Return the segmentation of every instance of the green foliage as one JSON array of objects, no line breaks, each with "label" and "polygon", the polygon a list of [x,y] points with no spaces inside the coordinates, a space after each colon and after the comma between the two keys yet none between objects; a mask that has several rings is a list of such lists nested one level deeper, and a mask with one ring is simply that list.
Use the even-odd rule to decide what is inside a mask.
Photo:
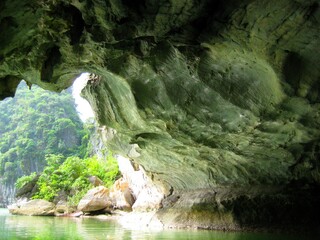
[{"label": "green foliage", "polygon": [[18,179],[17,180],[15,184],[15,187],[18,189],[22,188],[25,184],[29,182],[35,178],[37,174],[38,173],[35,172],[31,173],[31,174],[27,176],[23,176]]},{"label": "green foliage", "polygon": [[109,152],[107,159],[107,167],[106,172],[103,179],[102,177],[102,179],[107,187],[110,187],[116,180],[119,176],[120,173],[119,170],[118,164],[115,158],[113,157],[111,152]]},{"label": "green foliage", "polygon": [[15,98],[8,98],[0,102],[0,175],[3,183],[9,185],[13,185],[17,178],[25,175],[29,175],[33,172],[41,172],[47,164],[45,155],[52,154],[61,154],[63,159],[69,156],[78,156],[82,158],[86,156],[90,130],[85,129],[82,122],[81,122],[74,106],[74,101],[69,91],[64,91],[60,94],[50,92],[43,90],[36,86],[33,86],[31,92],[23,81],[18,87]]},{"label": "green foliage", "polygon": [[74,101],[70,93],[66,91],[59,94],[47,92],[35,86],[29,91],[25,83],[21,83],[17,91],[15,98],[6,99],[0,103],[0,180],[7,185],[13,185],[17,179],[15,186],[19,189],[28,182],[34,179],[37,173],[42,173],[37,181],[38,191],[33,197],[52,201],[62,193],[69,195],[68,201],[70,205],[77,205],[79,201],[91,186],[88,176],[97,176],[103,181],[106,186],[111,186],[115,180],[119,173],[117,164],[114,158],[109,154],[106,160],[101,160],[95,157],[88,157],[94,149],[90,149],[91,134],[95,132],[95,125],[89,123],[84,126],[80,120],[74,106]]},{"label": "green foliage", "polygon": [[73,206],[77,205],[79,201],[87,191],[92,186],[88,178],[90,176],[97,176],[103,181],[106,186],[111,186],[119,174],[118,166],[115,159],[109,154],[107,161],[100,160],[96,157],[81,159],[78,157],[69,157],[61,164],[63,160],[62,155],[48,155],[46,158],[48,165],[44,170],[37,183],[39,187],[38,192],[33,197],[33,199],[44,199],[52,202],[59,194],[62,191],[66,193],[70,196],[68,200],[69,204]]}]

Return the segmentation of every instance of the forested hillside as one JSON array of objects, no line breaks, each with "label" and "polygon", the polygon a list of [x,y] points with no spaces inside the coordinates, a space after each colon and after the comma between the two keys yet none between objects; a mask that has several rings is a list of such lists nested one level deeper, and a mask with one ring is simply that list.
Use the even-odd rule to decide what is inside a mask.
[{"label": "forested hillside", "polygon": [[47,164],[45,156],[49,154],[58,154],[65,157],[72,156],[84,157],[87,151],[88,133],[83,127],[83,123],[80,120],[74,106],[74,101],[70,92],[66,91],[59,94],[45,91],[36,86],[29,90],[25,82],[21,82],[14,98],[10,98],[0,101],[0,178],[2,189],[0,189],[0,206],[1,204],[1,198],[7,198],[2,195],[8,195],[11,191],[17,178],[36,172],[41,172]]}]

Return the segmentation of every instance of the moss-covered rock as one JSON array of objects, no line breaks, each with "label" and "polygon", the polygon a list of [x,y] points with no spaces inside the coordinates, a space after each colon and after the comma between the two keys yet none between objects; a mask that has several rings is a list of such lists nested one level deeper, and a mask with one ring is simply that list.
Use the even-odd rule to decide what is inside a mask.
[{"label": "moss-covered rock", "polygon": [[[319,1],[311,0],[211,1],[207,0],[175,1],[168,0],[154,1],[71,1],[59,0],[22,2],[17,0],[8,0],[0,4],[0,30],[5,33],[0,35],[0,94],[2,98],[12,95],[19,80],[23,78],[30,83],[37,84],[44,88],[59,91],[71,85],[74,78],[85,70],[101,76],[101,80],[87,86],[83,93],[91,103],[101,125],[105,125],[104,138],[110,147],[143,167],[153,182],[160,186],[168,197],[174,192],[184,191],[188,192],[199,191],[204,198],[208,192],[223,189],[231,194],[231,189],[256,187],[254,192],[243,198],[240,193],[230,200],[233,207],[224,215],[240,228],[245,223],[252,224],[252,214],[241,210],[244,204],[260,206],[265,206],[260,221],[263,225],[272,212],[272,206],[278,207],[279,197],[264,198],[267,189],[274,189],[272,193],[278,196],[288,184],[293,184],[298,192],[303,188],[312,195],[316,192],[310,189],[319,188],[319,108],[320,72],[319,67]],[[218,214],[221,210],[207,211],[194,210],[191,206],[191,212],[198,212],[192,220],[195,227],[200,219],[209,219],[210,227],[218,224]],[[185,201],[193,197],[187,195],[172,211],[184,211],[189,206]],[[181,225],[188,225],[184,220],[190,216],[180,215]],[[285,202],[294,199],[295,195],[287,194]],[[317,215],[319,210],[311,200]],[[307,196],[303,201],[310,202]]]}]

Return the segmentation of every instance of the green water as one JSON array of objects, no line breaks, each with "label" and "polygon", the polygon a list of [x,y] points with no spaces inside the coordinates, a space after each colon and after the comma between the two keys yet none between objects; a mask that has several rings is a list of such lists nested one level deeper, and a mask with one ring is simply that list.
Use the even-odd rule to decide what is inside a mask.
[{"label": "green water", "polygon": [[141,240],[145,239],[149,240],[158,239],[164,240],[167,239],[183,239],[202,240],[206,239],[223,240],[294,240],[303,239],[300,237],[267,234],[255,233],[222,232],[214,231],[177,230],[147,231],[137,231],[124,229],[115,223],[116,222],[89,218],[69,218],[47,217],[40,217],[18,216],[10,215],[6,209],[0,209],[0,240],[13,239],[44,240],[48,239],[67,240],[81,240],[120,239]]}]

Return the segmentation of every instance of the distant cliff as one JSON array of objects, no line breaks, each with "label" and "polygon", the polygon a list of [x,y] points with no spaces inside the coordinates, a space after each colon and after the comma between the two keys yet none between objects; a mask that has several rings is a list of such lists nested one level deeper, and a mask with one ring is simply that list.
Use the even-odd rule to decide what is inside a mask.
[{"label": "distant cliff", "polygon": [[15,191],[14,184],[16,179],[24,175],[28,175],[33,172],[41,172],[46,165],[45,154],[61,154],[65,156],[82,156],[86,154],[88,137],[84,137],[88,134],[84,129],[75,109],[73,98],[69,92],[65,91],[59,94],[45,91],[34,85],[30,91],[27,87],[26,83],[22,82],[17,91],[16,98],[3,100],[0,104],[0,179],[1,183],[0,190],[0,206],[6,205],[12,202]]}]

